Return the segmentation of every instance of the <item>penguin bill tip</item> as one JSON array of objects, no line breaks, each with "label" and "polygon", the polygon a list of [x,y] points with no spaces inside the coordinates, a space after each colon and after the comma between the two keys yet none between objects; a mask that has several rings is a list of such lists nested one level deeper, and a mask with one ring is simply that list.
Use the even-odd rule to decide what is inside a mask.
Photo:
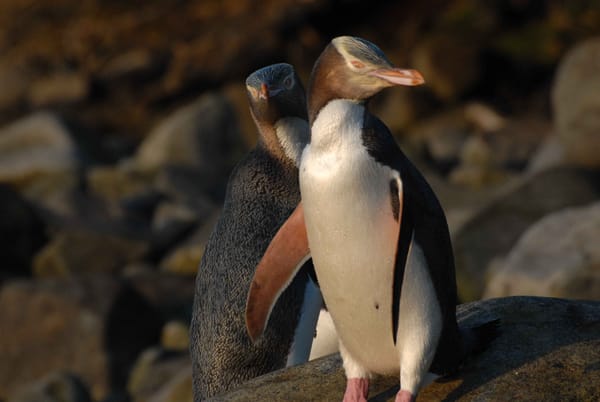
[{"label": "penguin bill tip", "polygon": [[423,76],[419,71],[412,69],[390,68],[381,68],[370,73],[370,74],[383,80],[387,82],[392,85],[414,86],[418,86],[424,84],[425,80]]}]

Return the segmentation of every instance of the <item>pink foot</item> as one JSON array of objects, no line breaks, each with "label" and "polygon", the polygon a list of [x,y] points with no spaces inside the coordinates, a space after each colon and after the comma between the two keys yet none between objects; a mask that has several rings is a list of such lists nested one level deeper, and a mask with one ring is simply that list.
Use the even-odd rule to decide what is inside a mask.
[{"label": "pink foot", "polygon": [[369,380],[366,378],[352,378],[347,380],[347,385],[344,396],[343,402],[366,402],[368,393],[369,384]]},{"label": "pink foot", "polygon": [[397,394],[395,400],[395,402],[415,402],[416,398],[409,391],[405,390],[400,390]]}]

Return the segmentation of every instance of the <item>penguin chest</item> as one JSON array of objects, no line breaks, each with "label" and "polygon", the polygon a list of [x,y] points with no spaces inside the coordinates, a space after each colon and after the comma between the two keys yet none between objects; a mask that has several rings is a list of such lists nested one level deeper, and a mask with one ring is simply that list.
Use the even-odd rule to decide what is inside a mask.
[{"label": "penguin chest", "polygon": [[300,182],[307,232],[311,253],[323,295],[337,330],[346,348],[357,358],[381,373],[397,369],[398,361],[392,335],[392,302],[393,280],[398,232],[398,227],[395,223],[391,201],[390,182],[398,178],[397,172],[376,162],[363,147],[355,146],[327,153],[311,153],[311,149],[306,149],[301,168]]}]

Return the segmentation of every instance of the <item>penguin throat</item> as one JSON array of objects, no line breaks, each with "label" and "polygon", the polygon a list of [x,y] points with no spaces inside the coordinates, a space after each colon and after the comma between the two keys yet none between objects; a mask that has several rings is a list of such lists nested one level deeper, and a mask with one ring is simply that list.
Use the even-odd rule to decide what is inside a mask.
[{"label": "penguin throat", "polygon": [[327,103],[320,111],[312,125],[311,132],[311,149],[332,150],[344,143],[351,141],[360,141],[365,111],[365,107],[364,103],[345,99],[336,99]]},{"label": "penguin throat", "polygon": [[309,141],[310,131],[307,121],[297,117],[285,117],[278,120],[274,126],[276,135],[280,145],[286,156],[294,162],[295,166],[299,166],[302,152]]}]

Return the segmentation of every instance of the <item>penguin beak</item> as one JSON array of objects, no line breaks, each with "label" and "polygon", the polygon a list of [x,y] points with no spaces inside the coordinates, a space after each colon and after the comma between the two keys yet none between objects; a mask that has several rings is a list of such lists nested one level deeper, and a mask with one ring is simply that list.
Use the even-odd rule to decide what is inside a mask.
[{"label": "penguin beak", "polygon": [[260,89],[259,94],[259,98],[261,99],[268,100],[269,96],[269,91],[268,86],[264,83],[262,83]]},{"label": "penguin beak", "polygon": [[369,72],[368,74],[384,80],[389,83],[393,85],[416,86],[425,83],[423,76],[416,70],[411,69],[389,68],[382,68]]},{"label": "penguin beak", "polygon": [[263,83],[262,83],[260,87],[259,94],[258,92],[259,99],[268,100],[273,97],[275,96],[283,90],[280,88],[275,88],[271,87],[271,89],[267,84]]}]

